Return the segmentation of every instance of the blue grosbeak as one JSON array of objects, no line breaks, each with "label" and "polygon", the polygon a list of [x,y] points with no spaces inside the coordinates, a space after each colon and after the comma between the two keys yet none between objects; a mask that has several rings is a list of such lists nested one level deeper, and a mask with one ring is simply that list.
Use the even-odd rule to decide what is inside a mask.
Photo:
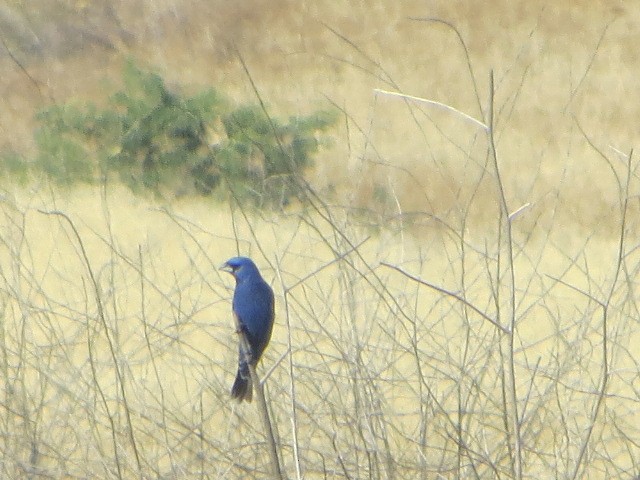
[{"label": "blue grosbeak", "polygon": [[271,288],[262,277],[258,269],[251,259],[244,257],[235,257],[230,259],[222,266],[223,270],[232,274],[236,281],[236,285],[233,298],[232,307],[236,322],[236,327],[244,334],[250,351],[244,352],[242,341],[239,350],[239,364],[237,374],[231,392],[231,396],[241,402],[246,399],[249,403],[252,399],[252,384],[247,361],[256,366],[270,339],[274,321],[274,296]]}]

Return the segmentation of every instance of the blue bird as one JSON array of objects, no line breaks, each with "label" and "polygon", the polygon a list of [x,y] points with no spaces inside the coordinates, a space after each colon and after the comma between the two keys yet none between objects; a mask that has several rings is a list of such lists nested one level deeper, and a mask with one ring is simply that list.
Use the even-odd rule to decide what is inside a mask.
[{"label": "blue bird", "polygon": [[252,399],[252,384],[247,361],[248,357],[252,365],[256,366],[270,339],[274,321],[274,296],[271,288],[262,277],[258,269],[251,259],[244,257],[235,257],[228,260],[221,268],[234,276],[236,283],[232,305],[233,313],[236,319],[236,325],[244,334],[251,352],[244,352],[241,344],[239,350],[239,364],[237,374],[231,392],[231,396],[241,402],[245,399],[249,403]]}]

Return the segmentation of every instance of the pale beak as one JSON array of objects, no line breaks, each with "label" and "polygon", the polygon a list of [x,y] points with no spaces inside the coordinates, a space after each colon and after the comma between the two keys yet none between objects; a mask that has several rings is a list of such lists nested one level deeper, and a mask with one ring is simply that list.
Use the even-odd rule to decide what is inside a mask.
[{"label": "pale beak", "polygon": [[226,262],[220,266],[219,269],[220,270],[233,274],[233,268],[230,266]]}]

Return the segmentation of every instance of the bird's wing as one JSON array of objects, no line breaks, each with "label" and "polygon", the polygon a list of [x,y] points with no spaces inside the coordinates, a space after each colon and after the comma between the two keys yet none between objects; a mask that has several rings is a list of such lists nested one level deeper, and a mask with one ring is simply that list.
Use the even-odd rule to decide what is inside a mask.
[{"label": "bird's wing", "polygon": [[273,313],[274,307],[273,294],[270,287],[264,281],[260,282],[238,285],[235,292],[233,302],[233,310],[237,320],[237,325],[246,335],[254,354],[259,357],[266,346],[269,340],[273,323]]}]

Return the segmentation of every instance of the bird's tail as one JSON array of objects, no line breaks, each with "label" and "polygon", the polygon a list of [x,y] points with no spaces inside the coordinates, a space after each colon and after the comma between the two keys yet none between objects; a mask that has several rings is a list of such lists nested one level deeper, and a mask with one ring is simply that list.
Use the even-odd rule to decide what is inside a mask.
[{"label": "bird's tail", "polygon": [[249,369],[247,364],[243,362],[239,365],[237,373],[231,392],[231,396],[239,402],[246,400],[248,402],[252,402],[252,384]]}]

